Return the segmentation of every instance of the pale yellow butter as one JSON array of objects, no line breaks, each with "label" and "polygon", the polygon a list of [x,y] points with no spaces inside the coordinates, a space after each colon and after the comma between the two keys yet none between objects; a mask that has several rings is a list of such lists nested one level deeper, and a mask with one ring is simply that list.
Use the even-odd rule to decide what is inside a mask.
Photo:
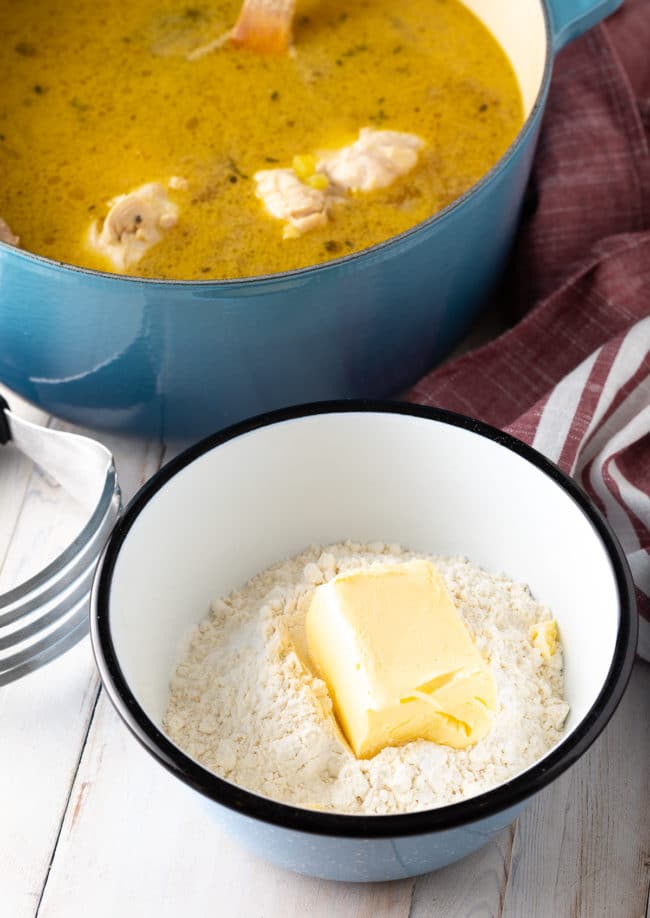
[{"label": "pale yellow butter", "polygon": [[371,758],[384,747],[400,745],[421,738],[461,749],[475,743],[489,732],[496,703],[495,681],[459,614],[438,570],[426,560],[377,565],[369,569],[343,573],[315,590],[306,618],[306,632],[309,655],[317,672],[327,684],[339,723],[356,757]]},{"label": "pale yellow butter", "polygon": [[539,622],[532,626],[530,630],[530,636],[531,642],[541,653],[543,658],[546,660],[550,659],[556,652],[559,642],[559,636],[557,623],[554,619]]}]

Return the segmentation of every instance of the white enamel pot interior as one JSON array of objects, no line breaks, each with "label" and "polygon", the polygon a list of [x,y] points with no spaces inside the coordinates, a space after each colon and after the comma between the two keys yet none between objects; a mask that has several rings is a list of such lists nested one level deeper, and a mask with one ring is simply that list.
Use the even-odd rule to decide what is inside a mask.
[{"label": "white enamel pot interior", "polygon": [[579,36],[621,6],[621,0],[519,0],[515,3],[510,0],[462,0],[465,6],[476,15],[497,39],[510,61],[517,77],[522,96],[525,123],[515,143],[527,129],[530,116],[543,100],[550,76],[553,56],[567,43]]},{"label": "white enamel pot interior", "polygon": [[546,70],[550,66],[553,50],[551,25],[546,16],[544,5],[538,0],[519,0],[515,3],[510,0],[463,0],[464,4],[482,21],[498,41],[508,57],[517,77],[522,97],[525,120],[530,116],[541,92]]},{"label": "white enamel pot interior", "polygon": [[[442,831],[511,810],[555,778],[583,753],[603,728],[622,695],[634,658],[637,625],[633,590],[625,559],[610,529],[577,486],[537,452],[498,431],[458,415],[410,405],[342,402],[299,407],[250,420],[205,440],[171,462],[143,488],[130,505],[109,542],[95,579],[91,628],[96,659],[108,693],[124,721],[153,757],[202,795],[245,818],[314,835],[385,839]],[[289,807],[247,792],[209,773],[170,742],[161,729],[170,678],[184,635],[207,614],[211,600],[224,595],[270,565],[311,545],[347,540],[396,542],[422,553],[466,556],[475,564],[528,584],[537,599],[549,606],[559,623],[566,661],[566,696],[571,709],[563,739],[544,759],[502,787],[465,801],[425,813],[368,817],[328,814]]]}]

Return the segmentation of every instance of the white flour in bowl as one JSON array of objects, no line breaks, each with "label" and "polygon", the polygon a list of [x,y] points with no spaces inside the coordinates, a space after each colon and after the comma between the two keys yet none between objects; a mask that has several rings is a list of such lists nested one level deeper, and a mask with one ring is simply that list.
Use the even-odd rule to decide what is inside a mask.
[{"label": "white flour in bowl", "polygon": [[[548,609],[534,601],[527,587],[497,575],[490,575],[461,558],[427,557],[392,545],[345,543],[324,547],[313,546],[300,555],[266,570],[224,599],[214,602],[210,615],[195,628],[173,677],[164,726],[171,739],[186,753],[222,777],[249,790],[292,805],[353,814],[390,814],[433,808],[484,792],[516,775],[543,756],[560,738],[569,707],[563,699],[563,665],[561,645],[549,660],[530,642],[531,625],[552,618]],[[490,733],[474,746],[460,750],[422,740],[384,749],[372,759],[357,760],[342,739],[330,714],[331,704],[325,684],[306,668],[304,620],[314,587],[343,571],[380,563],[425,557],[438,567],[475,642],[491,666],[497,688],[497,708]]]}]

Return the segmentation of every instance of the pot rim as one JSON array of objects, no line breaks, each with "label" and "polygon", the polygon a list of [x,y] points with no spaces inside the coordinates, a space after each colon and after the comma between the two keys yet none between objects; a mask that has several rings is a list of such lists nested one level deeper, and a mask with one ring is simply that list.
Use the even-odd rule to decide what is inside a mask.
[{"label": "pot rim", "polygon": [[[317,835],[351,838],[394,838],[454,829],[498,814],[521,803],[547,786],[580,758],[601,733],[618,706],[630,678],[636,650],[638,623],[634,586],[625,556],[609,524],[579,485],[535,449],[494,427],[455,412],[406,403],[368,400],[348,400],[311,403],[262,414],[229,427],[206,438],[175,457],[140,489],[115,527],[98,565],[92,589],[90,623],[93,651],[102,682],[114,707],[132,734],[159,763],[202,796],[235,812],[282,828]],[[115,565],[128,532],[146,506],[170,479],[204,454],[242,435],[273,424],[319,415],[351,412],[400,414],[456,426],[493,441],[524,458],[559,486],[583,512],[605,548],[612,567],[619,599],[619,621],[611,665],[597,697],[578,726],[546,756],[509,781],[478,795],[443,807],[403,814],[381,815],[352,815],[304,809],[261,796],[220,778],[186,755],[152,722],[134,696],[123,673],[112,640],[110,621],[110,592]]]},{"label": "pot rim", "polygon": [[228,289],[249,285],[257,287],[299,279],[345,266],[353,266],[359,259],[382,255],[386,249],[409,243],[414,236],[446,220],[469,200],[490,186],[509,164],[528,138],[546,99],[552,73],[554,56],[553,39],[548,0],[538,0],[543,14],[546,50],[544,68],[539,88],[531,110],[512,142],[492,167],[462,194],[436,213],[406,230],[371,246],[329,261],[281,272],[228,279],[187,280],[138,277],[80,267],[33,253],[0,241],[0,253],[50,268],[56,268],[90,277],[98,277],[117,283],[180,287]]}]

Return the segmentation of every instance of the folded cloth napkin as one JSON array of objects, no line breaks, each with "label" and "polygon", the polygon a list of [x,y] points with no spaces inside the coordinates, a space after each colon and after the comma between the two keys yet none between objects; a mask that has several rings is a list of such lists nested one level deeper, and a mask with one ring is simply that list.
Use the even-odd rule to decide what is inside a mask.
[{"label": "folded cloth napkin", "polygon": [[498,339],[431,372],[406,394],[411,401],[457,410],[496,425],[537,448],[578,480],[613,526],[626,553],[635,582],[641,619],[639,654],[650,661],[650,52],[650,3],[646,0],[626,0],[619,12],[561,52],[557,61],[531,181],[530,198],[537,201],[535,211],[524,216],[511,262],[499,295],[520,321]]}]

